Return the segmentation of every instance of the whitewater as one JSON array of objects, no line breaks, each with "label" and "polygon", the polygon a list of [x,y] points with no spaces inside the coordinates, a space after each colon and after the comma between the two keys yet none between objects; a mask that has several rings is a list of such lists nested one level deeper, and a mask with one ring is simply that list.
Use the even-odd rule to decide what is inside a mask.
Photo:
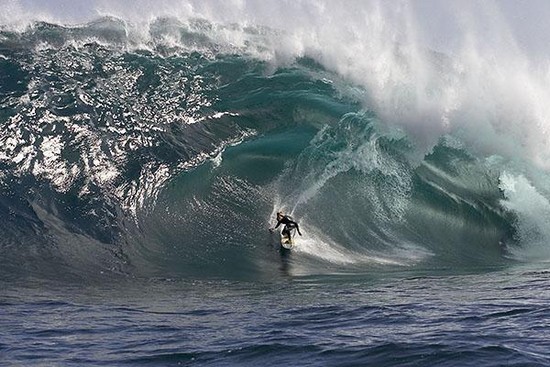
[{"label": "whitewater", "polygon": [[[549,336],[550,186],[550,58],[544,20],[550,9],[542,0],[521,5],[511,1],[297,1],[64,1],[8,0],[0,8],[0,365],[160,365],[457,366],[550,365]],[[294,216],[302,231],[292,251],[280,251],[278,235],[269,234],[278,210]]]}]

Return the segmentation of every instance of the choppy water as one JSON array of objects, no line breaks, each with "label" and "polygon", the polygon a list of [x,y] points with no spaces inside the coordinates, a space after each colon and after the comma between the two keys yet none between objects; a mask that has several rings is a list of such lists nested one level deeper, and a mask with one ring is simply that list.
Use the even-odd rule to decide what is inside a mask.
[{"label": "choppy water", "polygon": [[[283,32],[272,24],[225,22],[204,15],[151,17],[145,25],[112,15],[79,25],[34,20],[24,26],[7,22],[0,30],[0,290],[0,354],[7,365],[452,365],[548,365],[548,275],[550,202],[546,159],[545,80],[519,61],[530,57],[520,53],[507,64],[494,62],[495,51],[473,50],[452,57],[391,36],[391,21],[361,8],[369,17],[364,33],[356,33],[350,48],[363,58],[346,53],[335,40],[349,33],[328,33],[323,22],[312,32],[332,42],[321,48],[291,23]],[[278,209],[297,218],[304,233],[291,253],[280,253],[277,237],[268,233]],[[325,17],[340,17],[328,8],[311,7]],[[351,30],[358,19],[351,17],[348,24]],[[513,69],[516,77],[502,77]]]},{"label": "choppy water", "polygon": [[353,366],[357,365],[448,366],[481,365],[488,366],[517,365],[543,366],[550,363],[548,351],[549,280],[547,271],[521,268],[459,275],[442,272],[423,274],[405,272],[381,276],[336,276],[295,279],[288,276],[277,281],[265,282],[135,280],[111,285],[76,287],[44,285],[29,287],[9,287],[3,297],[2,350],[4,362],[9,365],[260,365]]}]

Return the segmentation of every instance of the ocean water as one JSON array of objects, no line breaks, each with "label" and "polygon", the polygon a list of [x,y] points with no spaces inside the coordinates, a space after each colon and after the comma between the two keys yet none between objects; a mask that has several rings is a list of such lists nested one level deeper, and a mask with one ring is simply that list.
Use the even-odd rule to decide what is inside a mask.
[{"label": "ocean water", "polygon": [[[41,5],[17,0],[0,6],[0,324],[0,365],[29,366],[209,365],[392,366],[550,366],[550,193],[548,128],[550,83],[544,59],[518,44],[497,3],[444,4],[426,13],[425,4],[350,1],[347,8],[325,1],[281,2],[233,1],[173,2],[166,0],[154,6],[142,0],[139,11],[123,1],[108,4],[98,1],[80,15],[50,13]],[[445,6],[454,11],[462,32],[442,47],[426,38],[429,14],[446,17]],[[295,217],[302,231],[292,252],[280,250],[278,233],[270,234],[278,209]],[[476,19],[490,20],[481,28]]]},{"label": "ocean water", "polygon": [[545,285],[549,280],[548,271],[517,268],[455,274],[441,271],[427,275],[410,272],[378,275],[330,276],[299,278],[274,274],[271,282],[211,280],[196,281],[152,279],[97,286],[72,286],[34,283],[32,287],[9,287],[3,299],[2,348],[4,362],[9,365],[142,365],[146,366],[197,365],[299,365],[310,366],[401,365],[406,366],[443,365],[448,366],[483,365],[548,366],[548,303],[550,295]]}]

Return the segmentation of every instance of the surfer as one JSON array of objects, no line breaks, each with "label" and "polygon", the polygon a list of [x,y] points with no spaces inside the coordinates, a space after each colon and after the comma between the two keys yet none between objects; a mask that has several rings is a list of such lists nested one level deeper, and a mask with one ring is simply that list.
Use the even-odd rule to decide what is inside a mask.
[{"label": "surfer", "polygon": [[297,232],[301,237],[302,235],[300,231],[298,223],[293,220],[291,216],[285,215],[280,211],[278,212],[277,213],[277,223],[275,227],[274,228],[270,228],[271,233],[272,232],[277,228],[278,228],[280,224],[284,224],[285,226],[282,231],[281,234],[287,237],[290,241],[291,237],[291,233],[292,229],[296,228]]}]

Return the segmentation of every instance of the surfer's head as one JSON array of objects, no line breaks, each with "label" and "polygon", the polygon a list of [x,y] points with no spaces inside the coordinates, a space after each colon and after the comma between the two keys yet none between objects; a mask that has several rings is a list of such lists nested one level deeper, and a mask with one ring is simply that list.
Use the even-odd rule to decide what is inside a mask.
[{"label": "surfer's head", "polygon": [[279,219],[283,217],[284,215],[282,211],[278,211],[277,214],[277,219]]}]

